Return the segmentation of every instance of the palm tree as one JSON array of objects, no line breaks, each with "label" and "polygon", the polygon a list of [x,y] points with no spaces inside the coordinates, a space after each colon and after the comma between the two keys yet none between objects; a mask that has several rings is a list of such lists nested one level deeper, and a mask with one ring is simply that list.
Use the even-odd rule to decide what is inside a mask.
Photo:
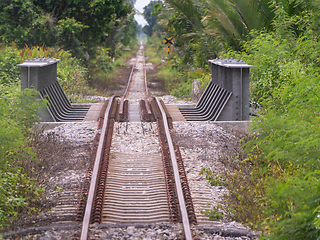
[{"label": "palm tree", "polygon": [[[177,39],[177,48],[181,54],[186,54],[191,51],[194,55],[202,53],[204,61],[208,58],[213,58],[223,51],[225,51],[230,48],[236,50],[241,50],[241,41],[247,38],[250,31],[255,30],[273,31],[280,28],[288,32],[293,32],[296,36],[300,33],[295,28],[294,21],[288,21],[289,18],[293,19],[298,14],[308,7],[307,6],[311,7],[314,1],[300,0],[204,0],[166,0],[165,5],[166,12],[164,14],[168,20],[162,20],[166,22],[168,31]],[[283,12],[283,21],[286,25],[280,25],[279,18]]]},{"label": "palm tree", "polygon": [[187,36],[201,36],[204,34],[210,36],[215,36],[223,45],[234,46],[237,50],[239,47],[238,42],[253,29],[269,29],[273,14],[268,7],[267,0],[200,0],[168,0],[167,2],[177,11],[182,14],[183,17],[186,18],[192,27],[192,31]]}]

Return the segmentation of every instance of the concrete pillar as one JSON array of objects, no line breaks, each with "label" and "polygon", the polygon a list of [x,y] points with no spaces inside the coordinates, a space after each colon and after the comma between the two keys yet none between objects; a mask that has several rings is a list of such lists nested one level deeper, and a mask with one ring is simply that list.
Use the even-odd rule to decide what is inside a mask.
[{"label": "concrete pillar", "polygon": [[[49,58],[38,58],[38,57],[31,60],[29,59],[24,62],[24,63],[16,65],[21,67],[21,89],[22,91],[27,88],[33,88],[39,91],[43,90],[43,89],[48,87],[57,81],[57,63],[61,59]],[[50,114],[47,108],[44,108],[39,110],[41,117],[41,121],[47,122],[54,121],[53,117]],[[37,97],[40,98],[40,95]]]},{"label": "concrete pillar", "polygon": [[47,58],[38,58],[38,57],[31,60],[27,59],[24,63],[16,65],[21,67],[21,90],[24,90],[26,88],[33,88],[40,91],[57,81],[57,63],[61,59]]},{"label": "concrete pillar", "polygon": [[225,106],[217,120],[218,121],[236,121],[249,120],[249,69],[254,66],[245,64],[245,62],[232,59],[217,59],[208,61],[212,64],[212,81],[224,89],[232,93],[231,97]]},{"label": "concrete pillar", "polygon": [[219,66],[215,65],[212,65],[212,79],[213,83],[217,84],[218,86],[219,84],[218,80],[219,78]]}]

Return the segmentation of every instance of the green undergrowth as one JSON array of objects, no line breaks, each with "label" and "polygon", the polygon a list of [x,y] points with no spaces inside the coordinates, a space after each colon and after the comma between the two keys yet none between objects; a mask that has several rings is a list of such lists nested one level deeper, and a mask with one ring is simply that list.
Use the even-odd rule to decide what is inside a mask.
[{"label": "green undergrowth", "polygon": [[[214,185],[225,185],[230,191],[226,198],[226,205],[223,211],[228,214],[224,217],[244,223],[254,229],[262,231],[261,239],[319,239],[320,233],[320,174],[319,170],[320,166],[320,81],[319,62],[314,55],[320,48],[320,41],[306,42],[300,41],[290,44],[274,35],[263,33],[253,33],[254,37],[243,45],[247,50],[240,53],[230,51],[225,57],[231,57],[244,60],[249,64],[253,65],[251,80],[251,98],[261,105],[260,117],[254,117],[251,129],[251,137],[243,141],[243,150],[246,155],[232,156],[224,156],[219,160],[225,165],[226,171],[220,175],[213,174],[210,169],[203,170],[210,183]],[[276,45],[279,51],[273,51]]]},{"label": "green undergrowth", "polygon": [[131,56],[133,51],[136,53],[136,49],[127,50],[119,50],[116,55],[116,60],[111,59],[108,53],[108,49],[102,48],[97,48],[97,55],[91,58],[88,63],[73,57],[70,53],[58,48],[50,48],[43,46],[26,46],[21,50],[13,43],[10,45],[0,44],[0,159],[0,228],[9,224],[22,214],[27,215],[38,214],[40,210],[36,206],[44,190],[38,187],[39,184],[35,178],[36,175],[32,166],[38,161],[34,147],[34,142],[38,133],[31,129],[39,117],[38,110],[48,104],[37,98],[38,94],[34,89],[25,89],[22,93],[20,89],[21,69],[16,65],[23,62],[27,59],[32,59],[38,57],[51,57],[62,60],[57,65],[57,78],[70,101],[74,103],[87,102],[84,96],[88,95],[97,94],[96,90],[90,88],[88,82],[90,72],[91,70],[96,78],[103,78],[103,74],[114,74],[118,67],[123,67],[124,62]]},{"label": "green undergrowth", "polygon": [[162,38],[154,37],[148,37],[146,42],[145,55],[147,57],[147,61],[152,63],[157,66],[161,64],[163,59],[162,58],[167,55],[165,44],[164,46]]},{"label": "green undergrowth", "polygon": [[[217,57],[242,60],[255,67],[250,68],[250,102],[260,109],[252,121],[249,138],[242,140],[242,148],[236,156],[221,156],[220,161],[225,167],[225,171],[217,174],[211,169],[203,169],[202,174],[205,174],[210,184],[217,186],[225,185],[230,192],[225,196],[225,204],[204,213],[211,218],[233,220],[238,221],[254,229],[262,231],[261,239],[320,239],[320,153],[320,74],[319,1],[273,1],[264,1],[259,8],[268,20],[263,26],[255,28],[255,20],[249,20],[250,11],[258,11],[253,8],[246,8],[246,14],[242,14],[240,1],[232,1],[224,6],[215,1],[206,3],[204,8],[195,1],[182,2],[172,1],[165,5],[161,20],[168,35],[172,37],[176,43],[177,53],[170,55],[170,60],[164,59],[166,64],[159,63],[170,72],[175,63],[179,63],[177,80],[169,91],[178,96],[188,97],[194,79],[199,79],[200,85],[207,82],[211,75],[205,64],[208,59]],[[211,6],[223,15],[207,13],[206,7]],[[233,24],[238,17],[240,19],[239,24]],[[195,8],[191,12],[192,7],[186,8],[186,3]],[[247,33],[240,32],[245,28]]]},{"label": "green undergrowth", "polygon": [[109,83],[111,79],[112,74],[114,70],[114,66],[113,57],[112,59],[110,55],[109,57],[109,49],[107,48],[99,47],[96,52],[94,56],[88,61],[89,77],[94,81],[96,81],[102,83]]},{"label": "green undergrowth", "polygon": [[31,161],[36,161],[37,159],[29,144],[31,140],[30,137],[32,132],[31,128],[38,117],[37,109],[44,106],[44,103],[34,97],[36,94],[35,90],[27,89],[22,93],[18,85],[8,86],[0,85],[0,171],[0,228],[9,222],[16,218],[21,211],[31,214],[38,212],[36,208],[30,207],[30,204],[38,198],[43,190],[37,187],[36,183],[36,179],[31,178],[24,170],[22,166]]},{"label": "green undergrowth", "polygon": [[170,46],[170,50],[169,55],[167,51],[167,46],[163,42],[163,38],[155,37],[155,36],[148,39],[146,52],[147,60],[157,67],[157,71],[156,76],[160,79],[164,80],[167,93],[177,97],[185,99],[189,99],[194,97],[192,93],[193,83],[195,79],[199,79],[199,90],[201,94],[209,82],[210,77],[209,71],[205,71],[200,69],[194,69],[190,66],[184,65],[179,55],[175,50],[174,45]]},{"label": "green undergrowth", "polygon": [[163,44],[163,39],[157,37],[147,38],[147,46],[145,52],[145,56],[147,57],[146,61],[152,63],[154,69],[156,69],[155,77],[159,79],[164,82],[165,89],[167,93],[172,94],[173,89],[177,89],[180,83],[183,76],[176,67],[174,60],[174,53],[170,52],[170,54],[167,53],[167,46]]},{"label": "green undergrowth", "polygon": [[4,44],[0,45],[0,84],[8,86],[12,84],[20,84],[20,68],[15,65],[22,63],[27,59],[32,59],[38,57],[45,57],[43,58],[51,57],[62,60],[57,63],[57,78],[58,80],[71,102],[84,102],[86,101],[83,96],[95,94],[95,91],[89,88],[87,82],[88,70],[79,59],[72,57],[70,53],[58,48],[50,48],[43,46],[26,47],[20,50],[14,43],[10,46]]},{"label": "green undergrowth", "polygon": [[58,48],[48,48],[44,46],[38,47],[27,47],[20,49],[14,44],[9,45],[1,44],[0,47],[0,151],[0,228],[15,220],[21,213],[28,214],[33,214],[39,211],[33,203],[39,199],[43,190],[38,187],[37,179],[33,179],[32,170],[25,170],[37,160],[34,149],[32,149],[33,136],[36,134],[32,129],[32,127],[39,117],[37,110],[45,106],[46,103],[37,99],[38,93],[32,89],[27,89],[21,92],[20,87],[21,69],[15,65],[22,63],[28,58],[32,59],[36,57],[53,57],[62,60],[58,63],[57,76],[58,80],[71,102],[84,102],[84,95],[95,93],[95,91],[89,89],[86,78],[88,71],[81,61],[72,57],[70,53]]},{"label": "green undergrowth", "polygon": [[127,61],[136,56],[137,50],[139,46],[137,45],[133,45],[132,48],[121,48],[117,50],[115,56],[113,57],[110,56],[110,48],[98,47],[93,57],[88,62],[89,79],[91,83],[91,86],[94,86],[99,94],[100,95],[106,95],[105,90],[100,86],[113,86],[117,84],[117,78],[121,69],[127,66]]}]

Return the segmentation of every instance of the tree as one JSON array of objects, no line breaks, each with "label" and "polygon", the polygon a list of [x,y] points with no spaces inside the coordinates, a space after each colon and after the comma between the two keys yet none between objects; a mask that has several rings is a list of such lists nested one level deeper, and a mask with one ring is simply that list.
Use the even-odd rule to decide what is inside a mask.
[{"label": "tree", "polygon": [[[76,39],[79,39],[82,43],[88,52],[93,46],[105,43],[108,36],[109,23],[118,19],[125,18],[131,12],[133,7],[128,3],[123,0],[57,0],[46,0],[45,2],[41,0],[35,0],[34,4],[42,8],[46,12],[55,17],[58,21],[70,19],[75,19],[71,21],[67,21],[77,23],[72,25],[76,28],[74,33]],[[82,24],[82,28],[80,32],[77,30],[80,26]],[[76,37],[75,32],[78,33]]]},{"label": "tree", "polygon": [[143,13],[144,17],[146,20],[148,24],[149,25],[145,25],[142,30],[146,35],[151,36],[153,32],[153,29],[157,22],[157,17],[154,13],[154,4],[157,2],[155,1],[151,1],[148,5],[144,7],[144,11]]},{"label": "tree", "polygon": [[[280,1],[258,0],[231,0],[227,1],[223,0],[167,0],[161,13],[159,18],[164,25],[166,30],[175,40],[175,47],[182,55],[186,64],[195,64],[196,67],[205,67],[207,58],[214,58],[229,49],[238,50],[242,51],[242,43],[249,35],[250,31],[255,30],[262,30],[268,32],[278,29],[287,29],[291,34],[293,29],[295,36],[299,35],[299,27],[296,25],[294,17],[296,13],[301,11],[312,4],[308,1],[302,0],[289,1],[289,0]],[[280,16],[290,18],[290,21],[283,21],[279,19]],[[284,22],[288,25],[285,27],[276,27]],[[280,10],[284,14],[277,14]]]},{"label": "tree", "polygon": [[34,34],[33,28],[35,27],[36,19],[39,18],[39,14],[34,7],[32,1],[28,0],[18,0],[14,1],[8,0],[2,0],[0,3],[0,35],[3,41],[8,42],[17,41],[20,45],[29,44]]},{"label": "tree", "polygon": [[133,41],[137,39],[137,36],[138,24],[135,20],[134,17],[134,13],[132,13],[128,18],[124,19],[122,23],[121,22],[121,27],[119,28],[118,33],[115,39],[117,40],[115,41],[121,42],[124,46],[128,46]]},{"label": "tree", "polygon": [[106,44],[110,29],[109,25],[112,21],[116,21],[124,19],[131,13],[133,8],[131,4],[135,1],[117,0],[48,0],[44,1],[40,0],[16,0],[14,1],[4,0],[0,2],[0,35],[3,41],[9,43],[13,41],[20,47],[27,45],[43,45],[52,46],[57,45],[71,51],[76,55],[84,56],[86,51],[90,53],[96,46]]}]

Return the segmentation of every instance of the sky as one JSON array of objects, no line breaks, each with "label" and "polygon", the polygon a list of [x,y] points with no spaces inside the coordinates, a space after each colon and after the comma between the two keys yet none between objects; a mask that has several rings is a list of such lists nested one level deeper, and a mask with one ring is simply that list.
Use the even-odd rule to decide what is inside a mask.
[{"label": "sky", "polygon": [[[150,0],[136,0],[135,7],[139,12],[143,13],[143,7],[149,4]],[[135,18],[138,23],[139,24],[143,26],[147,24],[147,23],[144,18],[145,17],[136,14],[135,17]]]}]

